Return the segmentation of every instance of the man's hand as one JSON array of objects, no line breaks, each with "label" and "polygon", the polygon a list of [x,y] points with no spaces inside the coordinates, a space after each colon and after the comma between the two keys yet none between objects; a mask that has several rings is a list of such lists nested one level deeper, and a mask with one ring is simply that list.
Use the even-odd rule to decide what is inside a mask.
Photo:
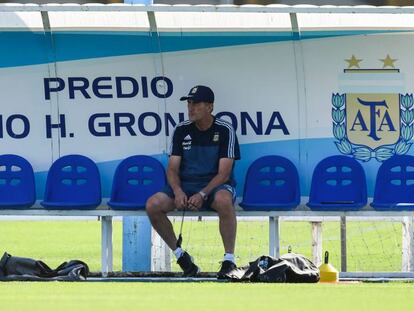
[{"label": "man's hand", "polygon": [[175,195],[175,205],[178,210],[181,210],[187,208],[188,203],[188,199],[185,193],[181,190],[180,190],[176,192],[178,193],[173,194]]},{"label": "man's hand", "polygon": [[188,199],[188,209],[191,210],[195,211],[199,210],[202,206],[204,201],[200,193],[197,193],[193,195]]}]

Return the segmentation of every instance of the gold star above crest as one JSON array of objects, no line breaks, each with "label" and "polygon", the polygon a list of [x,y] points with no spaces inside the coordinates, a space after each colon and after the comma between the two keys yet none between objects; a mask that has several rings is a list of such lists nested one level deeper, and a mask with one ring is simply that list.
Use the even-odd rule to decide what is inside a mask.
[{"label": "gold star above crest", "polygon": [[394,62],[398,60],[396,59],[392,59],[389,55],[388,53],[385,59],[380,59],[383,63],[383,68],[389,67],[394,68],[395,68]]},{"label": "gold star above crest", "polygon": [[360,68],[359,63],[363,60],[361,59],[357,59],[353,54],[352,57],[349,59],[345,59],[346,62],[348,62],[348,69],[352,68],[353,67]]}]

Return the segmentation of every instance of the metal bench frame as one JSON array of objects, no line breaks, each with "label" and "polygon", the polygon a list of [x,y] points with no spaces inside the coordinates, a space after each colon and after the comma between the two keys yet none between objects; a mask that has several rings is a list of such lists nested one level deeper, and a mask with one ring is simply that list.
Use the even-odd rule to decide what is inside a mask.
[{"label": "metal bench frame", "polygon": [[[371,210],[351,211],[312,211],[301,208],[291,211],[248,211],[236,210],[237,217],[268,217],[269,221],[269,255],[277,257],[280,255],[280,219],[291,218],[308,221],[312,223],[312,258],[317,265],[322,262],[322,223],[325,217],[340,217],[341,223],[341,277],[367,276],[392,277],[414,277],[414,244],[413,223],[414,211],[388,211],[380,212]],[[403,226],[402,244],[403,248],[402,272],[388,273],[352,273],[346,272],[346,217],[367,217],[368,219],[383,218],[396,218],[401,219]],[[93,210],[48,210],[37,208],[23,210],[0,210],[0,216],[77,216],[100,217],[101,225],[101,271],[104,277],[113,271],[112,219],[116,216],[146,216],[145,211],[117,211],[104,208]],[[203,211],[199,212],[187,212],[186,217],[217,217],[216,212],[210,212]],[[181,216],[182,212],[173,212],[168,216]]]}]

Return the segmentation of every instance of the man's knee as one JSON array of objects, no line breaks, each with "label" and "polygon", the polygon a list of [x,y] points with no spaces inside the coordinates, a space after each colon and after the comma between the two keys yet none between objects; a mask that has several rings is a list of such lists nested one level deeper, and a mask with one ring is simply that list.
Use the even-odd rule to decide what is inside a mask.
[{"label": "man's knee", "polygon": [[228,211],[229,212],[233,212],[234,208],[233,202],[233,198],[231,193],[225,190],[221,190],[223,191],[218,191],[215,195],[214,199],[212,203],[212,207],[217,211],[220,212],[224,212]]},{"label": "man's knee", "polygon": [[163,212],[163,207],[167,204],[166,199],[163,194],[158,192],[150,197],[147,201],[146,204],[146,210],[147,214],[151,216],[152,215]]}]

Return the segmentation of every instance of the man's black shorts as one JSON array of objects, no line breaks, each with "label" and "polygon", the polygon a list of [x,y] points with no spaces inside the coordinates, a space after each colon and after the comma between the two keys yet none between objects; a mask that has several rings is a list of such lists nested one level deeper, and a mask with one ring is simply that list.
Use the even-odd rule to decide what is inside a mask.
[{"label": "man's black shorts", "polygon": [[[234,204],[236,197],[236,193],[235,189],[232,185],[228,184],[222,184],[212,190],[208,197],[208,200],[203,204],[202,209],[208,209],[213,201],[216,193],[221,190],[226,190],[232,195],[233,203]],[[182,182],[181,187],[184,192],[188,198],[197,193],[204,188],[208,184],[205,182]],[[171,187],[167,184],[161,192],[166,193],[169,197],[174,199],[175,197],[174,193]]]}]

